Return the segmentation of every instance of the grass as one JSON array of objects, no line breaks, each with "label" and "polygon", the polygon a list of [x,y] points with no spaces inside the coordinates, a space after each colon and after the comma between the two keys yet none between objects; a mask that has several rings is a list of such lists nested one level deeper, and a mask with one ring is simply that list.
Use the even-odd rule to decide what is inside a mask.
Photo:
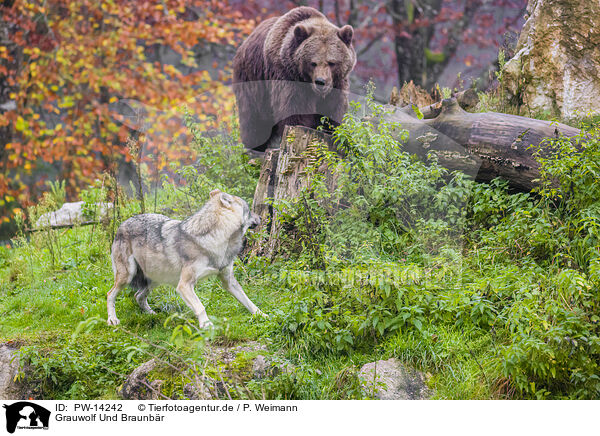
[{"label": "grass", "polygon": [[[296,297],[272,281],[281,265],[271,265],[266,268],[255,260],[246,264],[238,262],[235,274],[249,296],[262,310],[272,316],[267,320],[252,316],[212,278],[197,284],[196,291],[217,328],[214,338],[199,340],[198,335],[174,337],[175,326],[187,323],[194,325],[193,315],[172,287],[160,286],[148,298],[157,315],[142,314],[135,302],[131,291],[127,289],[119,296],[116,306],[121,325],[113,328],[106,325],[106,293],[113,284],[109,252],[110,228],[86,226],[63,230],[55,238],[39,233],[17,240],[14,248],[1,250],[0,293],[0,342],[12,342],[20,345],[22,354],[35,370],[28,375],[39,384],[37,394],[44,399],[114,399],[125,375],[155,354],[166,360],[169,355],[153,345],[163,347],[186,361],[203,363],[209,348],[232,347],[254,340],[269,346],[269,354],[296,367],[294,374],[282,374],[274,380],[250,382],[251,394],[273,398],[358,398],[362,396],[356,377],[357,369],[364,363],[381,358],[398,357],[424,370],[436,372],[431,382],[438,398],[485,398],[489,391],[481,392],[479,371],[474,358],[482,351],[473,345],[475,354],[465,352],[458,331],[439,334],[440,342],[426,343],[412,336],[397,335],[374,350],[329,356],[304,356],[286,348],[284,340],[277,335],[284,317]],[[168,377],[164,390],[171,398],[181,397],[186,378],[163,367],[152,378]],[[60,257],[54,257],[47,246],[51,243],[60,245]],[[463,380],[459,386],[455,382],[456,373]],[[243,373],[247,368],[242,364],[236,372]],[[237,395],[249,395],[243,390]]]},{"label": "grass", "polygon": [[[338,170],[340,186],[330,193],[316,177],[303,202],[285,204],[281,252],[275,258],[249,257],[236,261],[235,274],[248,296],[269,318],[253,317],[213,279],[198,283],[195,290],[216,327],[214,331],[198,331],[196,319],[172,287],[161,286],[148,298],[157,315],[142,314],[129,290],[122,293],[116,303],[119,327],[106,326],[106,293],[112,285],[110,247],[116,224],[139,211],[139,203],[121,196],[115,223],[34,233],[15,239],[13,248],[0,248],[0,341],[19,344],[28,379],[40,399],[115,399],[127,374],[153,357],[160,363],[148,376],[150,380],[163,380],[162,395],[183,399],[186,386],[203,374],[228,387],[212,393],[221,398],[314,399],[353,399],[369,397],[361,389],[357,371],[366,363],[393,357],[428,374],[428,384],[437,399],[600,398],[600,332],[599,328],[600,236],[597,173],[600,151],[592,125],[586,147],[574,154],[570,142],[556,139],[557,158],[542,160],[544,184],[537,193],[510,193],[505,181],[477,184],[459,173],[449,175],[433,161],[420,162],[404,153],[390,136],[391,126],[381,123],[376,127],[357,119],[350,119],[337,129],[346,152],[344,160],[329,152],[318,161]],[[146,205],[156,204],[156,211],[179,219],[197,210],[215,187],[250,200],[258,176],[256,165],[249,162],[240,145],[197,138],[197,151],[207,165],[174,169],[185,183],[178,187],[165,183]],[[263,379],[251,379],[249,369],[257,350],[234,351],[253,342],[265,345],[267,358],[287,369]],[[94,202],[106,199],[111,183],[104,180],[83,193]],[[347,206],[331,215],[315,200],[320,197]],[[30,211],[31,221],[58,201],[48,197]]]}]

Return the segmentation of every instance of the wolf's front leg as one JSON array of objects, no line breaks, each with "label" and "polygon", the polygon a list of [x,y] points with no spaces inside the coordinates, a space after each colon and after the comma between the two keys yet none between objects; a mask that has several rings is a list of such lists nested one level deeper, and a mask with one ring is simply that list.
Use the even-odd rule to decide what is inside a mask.
[{"label": "wolf's front leg", "polygon": [[268,318],[247,296],[239,283],[236,279],[233,273],[233,262],[231,264],[219,272],[219,278],[224,289],[234,296],[237,300],[249,310],[251,314],[258,314]]},{"label": "wolf's front leg", "polygon": [[180,279],[176,289],[185,302],[192,310],[198,319],[200,328],[209,327],[213,325],[208,317],[205,309],[194,290],[194,286],[196,279],[193,269],[188,269],[184,268],[181,273]]}]

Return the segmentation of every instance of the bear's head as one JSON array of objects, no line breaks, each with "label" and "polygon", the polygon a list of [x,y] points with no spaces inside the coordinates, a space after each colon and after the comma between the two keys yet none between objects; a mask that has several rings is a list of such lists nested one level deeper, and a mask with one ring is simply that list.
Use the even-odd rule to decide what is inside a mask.
[{"label": "bear's head", "polygon": [[296,25],[293,30],[295,40],[297,47],[294,53],[294,60],[304,81],[310,83],[313,90],[318,96],[325,97],[333,88],[342,88],[342,84],[354,67],[356,62],[356,57],[352,42],[354,32],[352,26],[348,25],[339,28],[324,20],[308,20]]}]

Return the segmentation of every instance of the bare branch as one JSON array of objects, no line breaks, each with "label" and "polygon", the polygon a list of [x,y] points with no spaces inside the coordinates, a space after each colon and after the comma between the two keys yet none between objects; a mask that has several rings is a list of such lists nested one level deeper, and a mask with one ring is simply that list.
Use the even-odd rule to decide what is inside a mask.
[{"label": "bare branch", "polygon": [[386,2],[381,2],[375,6],[367,16],[363,19],[361,23],[357,25],[357,28],[363,28],[368,26],[373,19],[380,11],[380,9],[386,6]]},{"label": "bare branch", "polygon": [[357,57],[359,57],[365,53],[378,41],[387,33],[385,30],[380,32],[375,36],[363,47],[357,52]]}]

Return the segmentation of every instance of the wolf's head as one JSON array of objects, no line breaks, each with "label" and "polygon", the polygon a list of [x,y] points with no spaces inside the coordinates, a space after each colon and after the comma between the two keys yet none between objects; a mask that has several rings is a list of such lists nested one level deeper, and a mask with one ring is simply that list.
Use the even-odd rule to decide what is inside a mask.
[{"label": "wolf's head", "polygon": [[223,216],[226,216],[233,221],[236,221],[242,228],[244,234],[247,229],[257,227],[260,223],[260,217],[256,214],[250,211],[248,204],[242,198],[228,194],[217,189],[210,192],[210,201],[217,202],[223,213]]}]

